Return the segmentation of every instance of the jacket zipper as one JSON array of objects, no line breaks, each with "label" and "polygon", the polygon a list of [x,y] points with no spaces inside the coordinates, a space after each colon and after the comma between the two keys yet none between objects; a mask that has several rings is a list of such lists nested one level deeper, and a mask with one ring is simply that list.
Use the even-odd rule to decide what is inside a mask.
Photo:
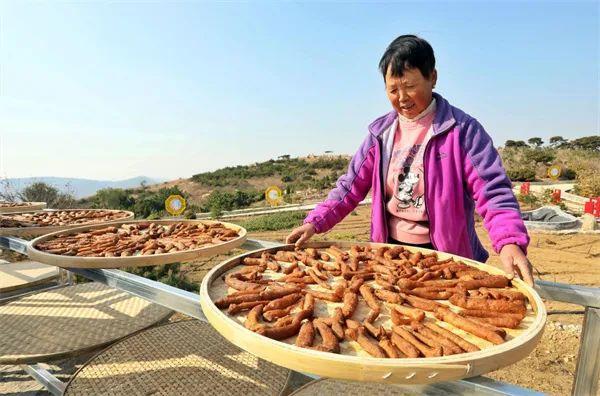
[{"label": "jacket zipper", "polygon": [[385,188],[383,174],[383,143],[381,137],[377,135],[377,139],[379,146],[380,152],[379,175],[381,190],[381,198],[383,211],[383,215],[384,225],[383,229],[385,232],[385,241],[382,243],[388,243],[389,237],[389,233],[387,227],[388,227],[387,220],[387,212],[385,192]]},{"label": "jacket zipper", "polygon": [[427,200],[427,168],[428,170],[427,163],[428,157],[427,155],[429,146],[431,141],[435,136],[432,135],[428,140],[425,147],[424,152],[423,173],[424,181],[423,185],[424,189],[424,198],[425,210],[429,224],[428,231],[429,236],[431,245],[433,246],[434,250],[438,250],[437,249],[436,245],[433,239],[430,215],[428,209],[429,206]]}]

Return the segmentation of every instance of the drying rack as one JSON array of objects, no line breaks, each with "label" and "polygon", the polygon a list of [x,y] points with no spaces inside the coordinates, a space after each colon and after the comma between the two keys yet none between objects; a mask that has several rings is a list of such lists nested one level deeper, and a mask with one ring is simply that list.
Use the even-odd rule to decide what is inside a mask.
[{"label": "drying rack", "polygon": [[[600,298],[600,289],[542,281],[536,281],[535,289],[543,299],[582,305],[586,308],[575,375],[572,391],[572,395],[590,395],[598,393],[598,381],[600,373]],[[198,294],[186,291],[119,270],[111,269],[74,269],[61,270],[62,275],[60,285],[51,287],[60,287],[72,283],[72,275],[76,274],[96,282],[118,289],[202,321],[208,321],[201,309]],[[463,380],[428,385],[433,390],[463,394],[467,392],[480,395],[536,395],[541,394],[529,389],[483,377],[475,377]],[[40,365],[21,365],[27,373],[55,395],[62,395],[66,384],[59,380]],[[9,249],[22,254],[27,254],[28,241],[16,237],[0,236],[0,248]],[[255,250],[281,246],[281,243],[249,239],[240,248],[247,250]],[[10,299],[18,298],[34,291],[11,296]],[[318,378],[307,373],[309,377]],[[304,375],[299,372],[294,375]],[[0,304],[4,299],[0,298]]]}]

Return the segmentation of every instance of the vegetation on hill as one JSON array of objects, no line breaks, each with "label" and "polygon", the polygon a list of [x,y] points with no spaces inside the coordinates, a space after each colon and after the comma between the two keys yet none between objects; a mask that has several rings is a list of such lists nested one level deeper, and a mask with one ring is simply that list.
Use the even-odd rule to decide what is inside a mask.
[{"label": "vegetation on hill", "polygon": [[588,136],[569,141],[560,136],[550,137],[548,145],[540,138],[535,137],[528,140],[529,145],[523,141],[508,140],[500,151],[501,156],[508,175],[514,181],[533,181],[547,178],[548,168],[553,165],[561,166],[561,179],[566,180],[576,179],[575,193],[584,196],[600,196],[600,136]]},{"label": "vegetation on hill", "polygon": [[319,190],[330,187],[348,166],[349,158],[341,156],[326,156],[311,158],[291,158],[287,155],[283,155],[276,160],[272,159],[268,161],[249,165],[240,165],[233,167],[227,167],[211,172],[202,173],[192,176],[191,180],[209,187],[243,187],[245,179],[258,178],[277,177],[286,189],[295,191],[304,188],[314,188]]},{"label": "vegetation on hill", "polygon": [[[272,184],[276,184],[285,191],[284,200],[288,203],[298,202],[297,193],[309,190],[317,193],[331,189],[339,177],[348,166],[349,158],[345,156],[324,156],[309,158],[292,158],[288,155],[282,155],[277,160],[273,159],[263,162],[224,168],[211,172],[207,172],[194,175],[190,180],[202,186],[213,189],[211,193],[202,199],[199,207],[205,212],[211,212],[214,217],[218,217],[222,212],[243,208],[264,200],[264,190]],[[254,180],[254,184],[247,183],[250,180]]]},{"label": "vegetation on hill", "polygon": [[210,212],[213,218],[219,218],[223,211],[228,211],[247,207],[254,203],[265,199],[263,192],[254,190],[246,191],[236,190],[233,192],[214,190],[203,202],[200,208],[203,212]]}]

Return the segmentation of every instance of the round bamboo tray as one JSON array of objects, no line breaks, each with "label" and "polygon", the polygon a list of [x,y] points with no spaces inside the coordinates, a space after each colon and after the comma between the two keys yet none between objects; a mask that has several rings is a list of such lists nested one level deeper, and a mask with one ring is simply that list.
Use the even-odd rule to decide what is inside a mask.
[{"label": "round bamboo tray", "polygon": [[[204,314],[217,331],[234,344],[264,359],[291,369],[330,378],[359,381],[408,384],[422,384],[461,379],[480,375],[514,363],[524,358],[534,349],[542,334],[546,319],[545,307],[539,295],[530,287],[521,280],[513,280],[512,285],[528,297],[530,306],[527,314],[518,329],[505,329],[507,333],[507,341],[499,345],[495,345],[462,331],[443,322],[439,322],[427,311],[427,320],[436,320],[437,324],[450,330],[472,343],[480,347],[480,351],[440,357],[426,358],[381,359],[372,357],[363,351],[355,351],[350,348],[342,348],[342,352],[354,355],[328,353],[297,347],[292,344],[294,338],[282,342],[270,339],[246,329],[243,325],[243,315],[232,318],[215,306],[213,301],[226,295],[227,288],[222,279],[222,275],[237,268],[246,256],[260,256],[261,252],[275,252],[279,250],[294,250],[293,244],[281,247],[257,250],[233,258],[212,269],[205,277],[201,285],[200,300]],[[452,257],[474,267],[492,274],[505,274],[502,270],[458,256],[438,252],[439,259],[443,260]],[[338,242],[311,242],[305,247],[324,248],[334,244],[343,249],[348,249],[353,245],[380,247],[386,244]],[[328,303],[326,309],[318,314],[330,315],[334,307],[342,304]],[[405,247],[411,251],[433,252],[431,250]],[[366,309],[366,305],[361,301],[358,310]]]},{"label": "round bamboo tray", "polygon": [[2,336],[0,344],[0,364],[30,364],[72,357],[97,349],[133,333],[147,328],[168,319],[174,313],[166,308],[130,294],[95,282],[90,282],[25,296],[0,306],[0,332]]},{"label": "round bamboo tray", "polygon": [[[78,227],[97,225],[105,225],[117,222],[121,222],[133,219],[135,215],[133,212],[120,210],[98,209],[68,209],[60,211],[70,212],[75,211],[98,211],[102,210],[106,211],[123,212],[127,213],[127,216],[122,218],[103,222],[91,222],[87,224],[79,224],[59,226],[22,227],[0,227],[0,236],[34,237],[40,236],[60,231],[71,229]],[[13,214],[33,213],[36,211],[26,211],[28,212],[12,213]],[[56,210],[47,210],[51,212]]]},{"label": "round bamboo tray", "polygon": [[101,268],[105,269],[146,266],[169,264],[182,261],[190,261],[202,257],[225,253],[243,244],[247,237],[246,229],[231,223],[206,220],[138,220],[136,221],[126,221],[112,222],[111,225],[118,227],[123,224],[147,223],[149,222],[166,225],[180,222],[196,224],[210,224],[219,223],[238,232],[238,237],[229,241],[196,249],[170,253],[121,257],[86,257],[68,256],[46,253],[40,250],[36,249],[36,245],[41,242],[47,241],[59,235],[70,235],[85,231],[103,228],[107,225],[99,225],[85,226],[71,229],[66,232],[61,231],[39,237],[35,239],[28,245],[27,252],[30,258],[43,263],[65,268]]},{"label": "round bamboo tray", "polygon": [[0,206],[0,214],[12,214],[32,211],[45,209],[47,205],[46,202],[24,202],[25,205],[13,207],[4,207]]},{"label": "round bamboo tray", "polygon": [[151,395],[212,395],[277,396],[285,393],[290,371],[260,359],[240,349],[223,339],[208,323],[195,320],[188,320],[163,325],[138,333],[110,346],[83,365],[71,378],[65,389],[65,395],[97,395],[108,394],[112,396]]},{"label": "round bamboo tray", "polygon": [[39,285],[50,282],[58,278],[58,268],[51,266],[28,260],[14,263],[4,263],[0,264],[0,294]]}]

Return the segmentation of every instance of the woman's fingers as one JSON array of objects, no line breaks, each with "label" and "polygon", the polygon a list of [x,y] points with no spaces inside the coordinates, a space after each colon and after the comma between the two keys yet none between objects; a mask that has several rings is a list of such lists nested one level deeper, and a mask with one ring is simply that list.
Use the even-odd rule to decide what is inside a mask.
[{"label": "woman's fingers", "polygon": [[503,268],[503,269],[506,273],[508,278],[513,279],[516,275],[518,278],[518,274],[515,271],[515,269],[513,263],[513,257],[511,256],[500,256],[501,260]]},{"label": "woman's fingers", "polygon": [[286,243],[295,243],[296,246],[299,247],[311,238],[315,233],[315,229],[313,225],[309,223],[308,223],[296,228],[290,233],[286,239]]},{"label": "woman's fingers", "polygon": [[504,246],[503,246],[500,252],[500,258],[505,272],[515,277],[517,277],[523,280],[531,286],[533,286],[532,266],[523,250],[517,244],[509,244]]},{"label": "woman's fingers", "polygon": [[509,278],[511,279],[515,277],[523,280],[531,286],[533,286],[532,266],[525,255],[520,248],[511,246],[506,246],[501,253],[500,257],[504,271],[507,273]]},{"label": "woman's fingers", "polygon": [[295,245],[298,247],[300,247],[307,241],[311,238],[312,234],[311,232],[305,231],[300,237],[296,243]]},{"label": "woman's fingers", "polygon": [[311,237],[315,234],[315,229],[313,225],[308,223],[296,228],[290,233],[286,239],[286,243],[296,243],[296,246],[300,246],[307,241]]},{"label": "woman's fingers", "polygon": [[531,286],[534,286],[534,282],[532,272],[532,268],[531,263],[526,258],[525,260],[521,260],[516,263],[517,264],[516,266],[520,272],[521,276],[521,277],[525,282]]},{"label": "woman's fingers", "polygon": [[302,231],[300,226],[291,232],[286,239],[286,243],[290,244],[296,242],[300,237],[303,233],[303,229]]}]

